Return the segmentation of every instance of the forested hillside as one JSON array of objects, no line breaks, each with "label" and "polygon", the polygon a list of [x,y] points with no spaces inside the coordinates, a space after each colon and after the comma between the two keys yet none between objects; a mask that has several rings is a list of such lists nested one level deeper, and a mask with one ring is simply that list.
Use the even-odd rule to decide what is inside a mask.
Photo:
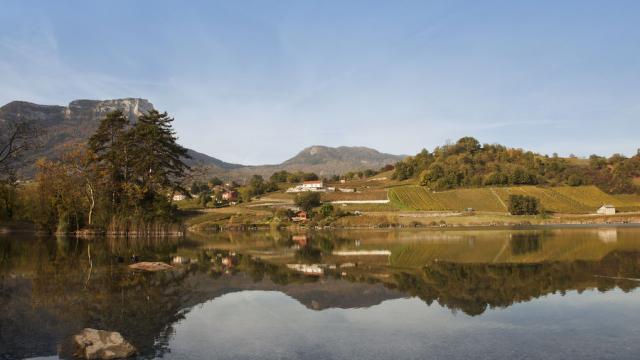
[{"label": "forested hillside", "polygon": [[571,186],[594,185],[609,193],[636,193],[640,191],[637,178],[640,178],[640,150],[635,156],[628,158],[618,153],[608,158],[592,154],[588,159],[579,159],[574,157],[564,158],[556,155],[550,156],[494,144],[482,144],[473,137],[463,137],[455,143],[437,147],[431,152],[425,149],[416,155],[396,163],[393,178],[400,180],[418,178],[421,185],[437,190],[467,187],[520,185],[547,185],[552,186],[567,185]]}]

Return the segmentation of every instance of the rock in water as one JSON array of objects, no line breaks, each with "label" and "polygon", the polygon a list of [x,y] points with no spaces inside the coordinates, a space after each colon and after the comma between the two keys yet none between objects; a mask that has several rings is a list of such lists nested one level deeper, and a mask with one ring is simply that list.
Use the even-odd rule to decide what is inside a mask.
[{"label": "rock in water", "polygon": [[154,272],[157,271],[161,271],[171,269],[174,267],[170,265],[162,262],[140,262],[133,264],[129,265],[129,268],[136,270],[141,270]]},{"label": "rock in water", "polygon": [[75,345],[77,350],[75,355],[81,358],[88,359],[121,359],[130,357],[136,354],[136,348],[122,337],[120,333],[88,328],[84,328],[79,334],[73,336],[72,340]]}]

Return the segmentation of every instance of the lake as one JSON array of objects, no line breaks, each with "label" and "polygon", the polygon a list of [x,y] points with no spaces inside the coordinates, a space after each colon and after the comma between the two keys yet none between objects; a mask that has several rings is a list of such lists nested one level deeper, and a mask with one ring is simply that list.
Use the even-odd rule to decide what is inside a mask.
[{"label": "lake", "polygon": [[[118,331],[140,350],[139,358],[192,359],[526,359],[638,359],[640,344],[640,227],[621,226],[617,227],[558,227],[519,229],[373,230],[318,231],[309,233],[265,232],[228,232],[190,235],[184,239],[103,239],[90,241],[66,237],[43,237],[27,234],[0,234],[0,359],[69,357],[60,347],[69,337],[86,327]],[[161,261],[174,264],[171,270],[150,273],[128,268],[135,261]]]}]

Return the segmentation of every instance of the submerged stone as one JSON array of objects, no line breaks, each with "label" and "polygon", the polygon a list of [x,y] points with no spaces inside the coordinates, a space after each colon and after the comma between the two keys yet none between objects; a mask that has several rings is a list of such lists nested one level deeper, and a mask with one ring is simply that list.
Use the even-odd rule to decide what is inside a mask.
[{"label": "submerged stone", "polygon": [[174,268],[170,265],[162,262],[140,262],[133,264],[129,265],[129,268],[136,270],[151,271],[151,272],[160,271],[171,269]]},{"label": "submerged stone", "polygon": [[78,334],[71,337],[76,348],[75,356],[85,359],[121,359],[131,357],[137,353],[137,349],[123,338],[120,333],[93,329],[89,328],[85,328]]}]

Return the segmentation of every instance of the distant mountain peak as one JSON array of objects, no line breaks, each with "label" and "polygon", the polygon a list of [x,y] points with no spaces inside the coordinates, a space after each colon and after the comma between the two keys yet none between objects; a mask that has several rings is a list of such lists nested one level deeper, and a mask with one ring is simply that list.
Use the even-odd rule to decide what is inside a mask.
[{"label": "distant mountain peak", "polygon": [[313,145],[302,150],[295,156],[282,163],[282,165],[312,165],[329,164],[342,161],[340,162],[350,163],[355,169],[351,170],[358,170],[362,164],[370,164],[373,168],[380,167],[390,163],[394,163],[405,158],[402,156],[382,153],[374,149],[363,147],[347,146],[333,147],[318,145]]}]

